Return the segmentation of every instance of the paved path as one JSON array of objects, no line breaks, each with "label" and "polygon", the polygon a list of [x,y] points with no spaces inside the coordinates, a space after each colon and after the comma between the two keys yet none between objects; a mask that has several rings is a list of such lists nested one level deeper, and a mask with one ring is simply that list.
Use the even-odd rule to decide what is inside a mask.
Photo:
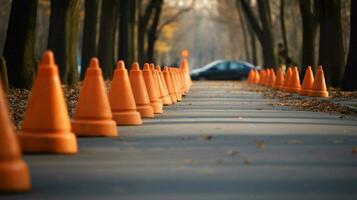
[{"label": "paved path", "polygon": [[270,199],[274,200],[301,199],[357,199],[357,154],[352,154],[352,148],[357,146],[357,119],[352,117],[340,119],[338,115],[320,113],[295,111],[291,108],[273,106],[275,100],[263,98],[261,94],[241,91],[234,87],[238,82],[196,82],[191,92],[181,103],[165,108],[165,114],[149,120],[144,120],[145,125],[136,127],[120,127],[121,138],[79,138],[80,154],[73,156],[51,155],[26,155],[25,158],[30,167],[33,185],[32,192],[25,194],[0,196],[0,199],[87,199],[177,200],[196,199],[211,200],[239,199],[246,200]]}]

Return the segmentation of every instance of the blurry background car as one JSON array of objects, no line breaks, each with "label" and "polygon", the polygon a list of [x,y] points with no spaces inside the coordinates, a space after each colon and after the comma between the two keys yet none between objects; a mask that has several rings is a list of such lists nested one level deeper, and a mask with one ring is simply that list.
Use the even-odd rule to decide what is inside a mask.
[{"label": "blurry background car", "polygon": [[201,68],[195,69],[190,72],[191,78],[194,80],[239,80],[247,78],[248,74],[250,70],[255,68],[255,66],[249,63],[242,61],[219,60],[218,60],[208,64]]}]

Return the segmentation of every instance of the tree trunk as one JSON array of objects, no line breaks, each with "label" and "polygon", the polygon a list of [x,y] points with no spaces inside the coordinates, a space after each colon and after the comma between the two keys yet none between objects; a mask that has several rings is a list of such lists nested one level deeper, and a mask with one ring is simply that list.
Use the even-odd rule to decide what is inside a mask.
[{"label": "tree trunk", "polygon": [[256,41],[256,37],[254,33],[252,32],[251,31],[250,41],[252,48],[252,62],[254,65],[258,65],[257,51],[256,44],[257,46]]},{"label": "tree trunk", "polygon": [[347,60],[347,64],[345,69],[343,81],[342,85],[342,89],[345,90],[352,91],[356,91],[357,89],[357,80],[356,76],[357,72],[357,53],[356,55],[357,49],[357,36],[356,38],[357,32],[357,2],[355,1],[351,1],[351,5],[350,36],[350,43],[348,56]]},{"label": "tree trunk", "polygon": [[127,68],[130,69],[132,63],[132,59],[130,53],[130,41],[131,37],[130,32],[130,21],[129,23],[130,13],[129,8],[130,6],[128,1],[126,0],[120,0],[119,11],[120,9],[119,22],[119,52],[118,50],[119,56],[118,54],[119,59],[124,61],[125,63]]},{"label": "tree trunk", "polygon": [[[318,22],[316,14],[316,9],[313,10],[315,11],[311,11],[312,4],[311,0],[300,0],[300,11],[302,19],[303,31],[302,57],[302,66],[300,71],[302,76],[305,72],[308,66],[314,66],[316,65],[315,60],[315,45]],[[315,4],[314,7],[316,6]]]},{"label": "tree trunk", "polygon": [[4,58],[5,57],[0,56],[0,81],[2,84],[2,88],[5,92],[6,93],[8,92],[9,86],[7,73],[6,62]]},{"label": "tree trunk", "polygon": [[259,23],[252,10],[248,3],[244,0],[240,0],[241,5],[244,12],[252,28],[257,36],[260,43],[261,43],[264,62],[264,67],[272,67],[276,68],[276,49],[274,39],[270,14],[270,10],[269,1],[261,0],[257,0],[257,4],[259,12],[260,23]]},{"label": "tree trunk", "polygon": [[154,62],[154,53],[155,43],[157,39],[157,30],[161,13],[162,7],[162,1],[155,9],[153,19],[153,21],[147,34],[148,34],[148,40],[147,57],[146,62]]},{"label": "tree trunk", "polygon": [[138,31],[139,11],[138,7],[142,5],[139,5],[139,1],[137,0],[131,0],[130,3],[130,16],[131,24],[130,29],[131,41],[130,39],[131,44],[130,53],[132,56],[132,61],[130,62],[137,62],[138,60]]},{"label": "tree trunk", "polygon": [[138,24],[138,59],[141,64],[143,64],[144,63],[146,59],[147,43],[147,37],[146,39],[149,23],[151,17],[155,8],[160,1],[161,0],[151,0],[147,6],[143,14],[141,14],[140,7],[142,6],[139,6],[139,14],[140,16]]},{"label": "tree trunk", "polygon": [[79,22],[79,15],[81,4],[81,0],[72,1],[69,3],[72,4],[69,8],[70,8],[69,12],[70,18],[70,25],[71,29],[69,31],[69,39],[68,58],[68,68],[69,66],[67,77],[67,84],[72,85],[76,85],[78,82],[78,60],[77,62],[78,54],[78,42]]},{"label": "tree trunk", "polygon": [[51,0],[51,10],[50,23],[48,44],[48,48],[54,52],[56,62],[59,67],[60,76],[63,84],[76,84],[78,77],[77,48],[78,50],[78,30],[79,26],[78,17],[80,6],[81,0]]},{"label": "tree trunk", "polygon": [[84,78],[85,72],[89,64],[90,59],[93,57],[97,56],[97,27],[99,16],[99,0],[86,0],[85,3],[85,16],[84,20],[83,37],[82,45],[81,66],[81,70],[80,79],[83,80]]},{"label": "tree trunk", "polygon": [[252,59],[250,55],[248,42],[248,38],[249,36],[247,34],[246,26],[245,21],[243,17],[239,2],[236,2],[236,6],[239,16],[239,18],[242,29],[245,51],[245,59],[250,62],[252,62]]},{"label": "tree trunk", "polygon": [[28,0],[24,1],[20,0],[13,0],[11,10],[8,27],[5,45],[3,55],[6,60],[7,64],[7,68],[9,81],[10,85],[19,88],[31,88],[34,75],[35,61],[35,39],[36,19],[38,0]]},{"label": "tree trunk", "polygon": [[320,11],[320,33],[319,62],[324,68],[326,84],[335,87],[340,86],[342,78],[345,65],[342,33],[341,16],[340,10],[341,10],[340,0],[318,0]]},{"label": "tree trunk", "polygon": [[117,0],[103,0],[102,3],[101,13],[100,26],[100,33],[99,40],[98,55],[103,74],[104,79],[110,79],[115,66],[115,60],[114,56],[115,50],[115,34],[117,18],[116,12],[117,10]]},{"label": "tree trunk", "polygon": [[284,48],[286,51],[289,56],[289,51],[287,38],[286,34],[285,19],[284,15],[285,9],[285,0],[281,0],[280,3],[281,3],[280,6],[280,21],[282,33],[283,43]]}]

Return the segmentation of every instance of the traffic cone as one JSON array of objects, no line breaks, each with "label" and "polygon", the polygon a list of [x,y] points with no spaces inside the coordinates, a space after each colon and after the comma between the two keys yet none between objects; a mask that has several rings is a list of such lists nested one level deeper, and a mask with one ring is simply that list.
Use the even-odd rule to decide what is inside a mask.
[{"label": "traffic cone", "polygon": [[266,76],[266,70],[264,69],[260,71],[260,77],[259,84],[262,85],[264,84]]},{"label": "traffic cone", "polygon": [[160,91],[158,78],[158,74],[156,72],[155,67],[153,63],[151,63],[150,65],[149,63],[150,70],[152,74],[153,79],[156,91],[157,91],[158,98],[158,102],[161,104],[163,104],[163,97]]},{"label": "traffic cone", "polygon": [[166,105],[171,105],[172,103],[171,99],[168,93],[166,86],[166,84],[164,84],[164,81],[162,77],[160,71],[161,73],[161,69],[160,66],[157,66],[155,70],[155,72],[157,75],[159,89],[161,94],[163,103],[166,107]]},{"label": "traffic cone", "polygon": [[169,95],[171,99],[172,103],[176,103],[177,101],[176,94],[175,96],[174,90],[173,88],[171,79],[168,68],[169,67],[165,66],[163,71],[163,75],[166,85],[168,89]]},{"label": "traffic cone", "polygon": [[26,113],[25,114],[21,131],[19,134],[20,143],[24,152],[35,153],[56,153],[73,154],[77,153],[77,145],[76,136],[71,131],[71,124],[66,105],[62,88],[61,89],[60,79],[58,73],[58,68],[55,63],[53,53],[50,51],[46,51],[43,55],[42,59],[39,65],[36,79],[34,82]]},{"label": "traffic cone", "polygon": [[272,70],[268,69],[267,68],[266,73],[263,85],[266,86],[270,85],[269,84],[269,82],[271,78],[271,71]]},{"label": "traffic cone", "polygon": [[150,102],[145,83],[143,76],[138,63],[133,63],[133,64],[130,71],[129,76],[130,81],[136,104],[137,108],[137,110],[141,115],[141,117],[153,118],[154,116],[154,112],[153,108],[150,104]]},{"label": "traffic cone", "polygon": [[192,80],[189,73],[189,67],[187,57],[184,57],[181,63],[180,67],[184,73],[185,77],[185,81],[187,86],[188,86],[188,91],[191,88],[192,84]]},{"label": "traffic cone", "polygon": [[92,58],[86,72],[83,84],[80,91],[79,99],[76,106],[76,110],[72,122],[72,131],[78,136],[107,136],[112,137],[118,135],[118,132],[115,121],[112,120],[112,114],[107,94],[107,91],[104,82],[101,69],[97,58]]},{"label": "traffic cone", "polygon": [[276,75],[274,69],[270,69],[271,72],[270,75],[269,85],[267,85],[271,88],[273,88],[274,83],[275,85],[276,79]]},{"label": "traffic cone", "polygon": [[247,81],[250,85],[252,81],[252,76],[253,70],[250,70],[248,76],[248,77]]},{"label": "traffic cone", "polygon": [[148,63],[145,63],[142,72],[143,76],[147,90],[149,97],[151,106],[153,107],[154,111],[154,113],[159,113],[157,114],[163,113],[163,104],[158,102],[158,91],[156,91],[156,88],[154,84],[154,81],[150,67]]},{"label": "traffic cone", "polygon": [[298,94],[300,95],[307,96],[308,96],[308,95],[312,88],[314,81],[313,73],[311,67],[312,66],[308,66],[308,68],[306,70],[304,77],[303,83],[301,89]]},{"label": "traffic cone", "polygon": [[109,100],[111,108],[113,115],[113,119],[117,125],[141,125],[142,123],[141,117],[139,112],[137,112],[137,108],[129,79],[127,70],[125,69],[125,65],[123,61],[118,61],[116,70],[114,72],[113,78],[110,89],[109,94]]},{"label": "traffic cone", "polygon": [[176,81],[174,74],[174,70],[171,66],[171,68],[169,68],[169,72],[171,77],[172,85],[173,86],[177,101],[180,102],[182,101],[182,95],[180,95],[179,89],[177,84]]},{"label": "traffic cone", "polygon": [[288,87],[287,91],[291,93],[297,93],[299,92],[301,88],[299,74],[298,68],[295,66],[293,69],[292,75],[290,79],[289,87]]},{"label": "traffic cone", "polygon": [[259,84],[260,79],[260,75],[258,71],[256,70],[254,70],[255,75],[254,78],[254,82],[252,83],[256,84]]},{"label": "traffic cone", "polygon": [[187,96],[186,95],[188,91],[186,84],[186,80],[185,82],[183,71],[180,69],[178,69],[179,74],[179,78],[183,89],[183,96]]},{"label": "traffic cone", "polygon": [[273,89],[275,89],[280,90],[282,87],[284,83],[284,76],[283,72],[281,68],[279,68],[277,74],[276,81],[274,82]]},{"label": "traffic cone", "polygon": [[249,84],[252,84],[254,81],[255,77],[255,73],[254,69],[251,69],[248,75],[248,79],[247,80]]},{"label": "traffic cone", "polygon": [[312,89],[310,93],[309,92],[309,96],[324,97],[328,97],[328,92],[326,86],[323,69],[322,70],[322,66],[318,66],[315,77]]},{"label": "traffic cone", "polygon": [[15,133],[14,128],[9,116],[10,116],[7,105],[6,99],[3,92],[2,85],[0,79],[0,178],[0,192],[17,192],[26,191],[30,190],[31,186],[30,176],[28,168],[26,164],[23,160],[21,156],[21,152],[17,137]]},{"label": "traffic cone", "polygon": [[176,80],[178,85],[179,91],[183,98],[184,94],[184,90],[182,86],[182,82],[180,81],[178,69],[176,68],[174,68],[174,72]]},{"label": "traffic cone", "polygon": [[285,73],[284,82],[283,86],[282,86],[281,90],[286,91],[287,91],[288,87],[289,87],[290,79],[292,75],[292,72],[291,67],[288,67]]}]

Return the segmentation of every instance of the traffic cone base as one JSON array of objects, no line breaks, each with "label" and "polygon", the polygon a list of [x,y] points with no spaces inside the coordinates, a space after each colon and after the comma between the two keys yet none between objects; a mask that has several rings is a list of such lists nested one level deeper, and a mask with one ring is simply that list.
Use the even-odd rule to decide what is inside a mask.
[{"label": "traffic cone base", "polygon": [[176,95],[172,94],[170,96],[172,103],[177,103],[177,100]]},{"label": "traffic cone base", "polygon": [[140,113],[141,117],[146,118],[152,118],[154,117],[154,113],[153,108],[151,105],[137,105],[137,111]]},{"label": "traffic cone base", "polygon": [[23,150],[28,153],[49,153],[70,154],[74,154],[78,152],[76,138],[74,134],[70,132],[53,132],[43,133],[45,132],[37,133],[33,133],[25,132],[27,134],[19,133],[20,139],[20,143]]},{"label": "traffic cone base", "polygon": [[311,90],[308,95],[310,96],[321,97],[328,97],[329,95],[327,91],[312,90]]},{"label": "traffic cone base", "polygon": [[102,136],[113,137],[118,136],[118,130],[117,132],[116,122],[111,119],[105,120],[94,120],[96,119],[91,120],[87,119],[74,119],[72,122],[72,131],[78,136],[86,136],[91,137]]},{"label": "traffic cone base", "polygon": [[299,92],[301,88],[299,87],[296,87],[292,88],[288,88],[287,91],[291,93],[298,93]]},{"label": "traffic cone base", "polygon": [[150,102],[150,106],[151,105],[153,109],[155,114],[162,114],[163,112],[163,104],[161,104],[158,102]]},{"label": "traffic cone base", "polygon": [[298,93],[299,95],[304,96],[308,96],[310,94],[311,90],[312,89],[301,89]]},{"label": "traffic cone base", "polygon": [[0,192],[23,192],[27,191],[31,188],[31,184],[29,172],[28,168],[24,161],[20,159],[15,159],[17,160],[6,160],[0,161],[0,178],[1,176],[0,185]]},{"label": "traffic cone base", "polygon": [[118,136],[118,131],[115,123],[112,119],[112,114],[107,94],[107,92],[102,75],[101,69],[99,66],[99,62],[97,58],[92,58],[86,72],[83,85],[80,92],[79,99],[77,103],[76,110],[72,124],[72,131],[78,136],[87,136],[91,137],[100,136],[106,136],[111,137]]},{"label": "traffic cone base", "polygon": [[118,125],[141,125],[142,123],[142,122],[141,118],[140,113],[135,110],[136,111],[113,111],[113,119],[116,123]]}]

